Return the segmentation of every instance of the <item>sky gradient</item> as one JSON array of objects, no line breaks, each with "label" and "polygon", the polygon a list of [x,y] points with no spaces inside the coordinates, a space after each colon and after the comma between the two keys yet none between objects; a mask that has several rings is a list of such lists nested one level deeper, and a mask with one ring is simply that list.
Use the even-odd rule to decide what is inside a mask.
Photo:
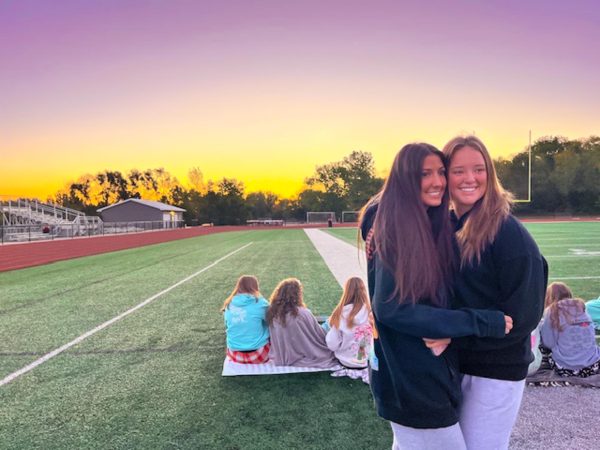
[{"label": "sky gradient", "polygon": [[37,196],[44,199],[80,176],[108,169],[122,171],[163,167],[185,184],[188,169],[199,166],[206,179],[235,178],[244,182],[247,191],[266,190],[292,197],[317,165],[340,160],[355,149],[373,153],[379,174],[384,175],[398,149],[410,141],[427,141],[439,147],[456,134],[474,132],[487,143],[494,157],[513,155],[527,146],[530,128],[534,139],[552,134],[575,139],[600,134],[600,3],[591,0],[566,2],[494,0],[356,2],[352,1],[238,1],[8,0],[0,1],[0,195]]}]

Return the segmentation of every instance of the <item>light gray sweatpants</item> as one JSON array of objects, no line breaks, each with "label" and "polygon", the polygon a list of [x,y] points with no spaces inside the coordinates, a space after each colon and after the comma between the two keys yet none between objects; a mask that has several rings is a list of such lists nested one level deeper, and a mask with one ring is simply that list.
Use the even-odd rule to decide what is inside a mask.
[{"label": "light gray sweatpants", "polygon": [[468,450],[508,450],[510,435],[519,411],[525,385],[525,380],[517,381],[511,381],[483,378],[464,374],[462,382],[462,391],[463,399],[460,414],[459,424]]},{"label": "light gray sweatpants", "polygon": [[394,434],[394,438],[392,450],[466,450],[465,444],[459,424],[444,428],[426,429],[420,429],[403,426],[393,422],[390,422]]}]

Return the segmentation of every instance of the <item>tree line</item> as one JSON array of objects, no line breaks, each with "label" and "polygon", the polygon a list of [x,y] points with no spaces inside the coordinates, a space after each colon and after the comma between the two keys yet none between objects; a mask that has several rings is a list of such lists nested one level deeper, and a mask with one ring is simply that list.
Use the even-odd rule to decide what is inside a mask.
[{"label": "tree line", "polygon": [[[225,177],[217,181],[205,181],[200,168],[189,169],[186,186],[162,168],[141,171],[135,169],[126,174],[108,170],[93,175],[87,174],[72,182],[48,200],[95,216],[97,209],[129,198],[137,198],[159,201],[186,209],[184,219],[189,226],[209,222],[216,225],[243,224],[250,219],[263,219],[304,220],[308,211],[335,212],[340,219],[342,211],[358,211],[383,185],[384,179],[376,175],[374,158],[370,152],[354,151],[341,160],[316,167],[314,173],[305,180],[304,187],[295,198],[282,198],[271,192],[262,191],[246,193],[244,184],[234,178]],[[559,137],[545,137],[532,144],[531,202],[517,204],[517,212],[540,214],[546,213],[589,214],[600,212],[600,138],[595,136],[582,140],[570,140]],[[528,190],[529,155],[527,148],[510,159],[499,159],[495,161],[499,177],[507,189],[511,190],[518,199],[526,199]]]}]

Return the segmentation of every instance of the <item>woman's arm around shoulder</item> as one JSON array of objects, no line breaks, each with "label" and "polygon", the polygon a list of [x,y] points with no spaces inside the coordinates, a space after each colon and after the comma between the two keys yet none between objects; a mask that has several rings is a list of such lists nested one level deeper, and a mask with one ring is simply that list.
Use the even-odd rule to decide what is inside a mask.
[{"label": "woman's arm around shoulder", "polygon": [[453,310],[420,304],[400,303],[396,300],[392,299],[385,301],[376,301],[372,304],[376,321],[399,332],[417,337],[438,338],[459,337],[473,335],[483,337],[501,337],[505,335],[506,324],[504,315],[501,311],[483,310],[467,308]]}]

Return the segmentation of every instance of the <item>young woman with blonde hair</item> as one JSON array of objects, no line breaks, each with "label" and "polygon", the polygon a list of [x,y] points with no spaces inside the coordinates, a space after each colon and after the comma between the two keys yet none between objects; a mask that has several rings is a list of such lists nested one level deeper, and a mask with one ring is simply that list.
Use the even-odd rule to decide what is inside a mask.
[{"label": "young woman with blonde hair", "polygon": [[532,236],[511,213],[512,197],[502,186],[497,177],[493,162],[487,149],[481,140],[474,136],[458,136],[449,141],[443,149],[448,165],[448,185],[453,208],[452,217],[455,227],[455,234],[460,250],[460,269],[456,277],[454,307],[498,309],[514,319],[514,327],[509,335],[503,339],[475,337],[458,339],[460,369],[464,376],[462,382],[463,403],[460,416],[460,424],[468,449],[506,449],[522,398],[528,366],[533,360],[530,335],[541,319],[547,276],[547,266]]},{"label": "young woman with blonde hair", "polygon": [[340,363],[347,368],[366,368],[370,351],[372,338],[372,329],[369,322],[370,306],[367,290],[361,278],[351,277],[346,281],[341,299],[332,312],[328,320],[330,328],[326,336],[326,342],[329,349],[333,351]]},{"label": "young woman with blonde hair", "polygon": [[443,154],[433,146],[423,143],[405,145],[396,156],[382,191],[370,200],[363,210],[360,225],[367,253],[368,285],[375,327],[374,351],[369,362],[371,388],[378,415],[390,422],[394,437],[393,449],[430,450],[465,449],[465,443],[457,421],[461,397],[457,355],[452,346],[442,352],[433,352],[424,344],[423,339],[474,335],[501,338],[511,330],[512,320],[499,311],[470,309],[448,310],[453,273],[454,250],[452,244],[452,231],[448,213],[448,198]]}]

